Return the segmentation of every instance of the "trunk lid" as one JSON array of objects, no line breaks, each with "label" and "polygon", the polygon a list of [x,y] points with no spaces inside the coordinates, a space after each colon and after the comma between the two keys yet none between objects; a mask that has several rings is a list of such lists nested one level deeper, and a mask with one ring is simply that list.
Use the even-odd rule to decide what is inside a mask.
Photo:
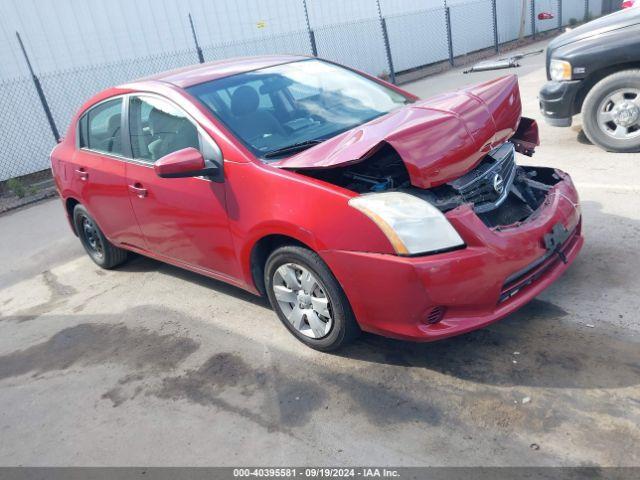
[{"label": "trunk lid", "polygon": [[412,185],[421,188],[430,188],[447,182],[459,177],[476,166],[488,152],[511,137],[517,129],[521,114],[521,102],[516,75],[511,75],[453,92],[439,95],[426,100],[421,100],[336,136],[316,146],[271,165],[287,169],[323,169],[346,165],[364,160],[386,143],[395,149],[406,165]]}]

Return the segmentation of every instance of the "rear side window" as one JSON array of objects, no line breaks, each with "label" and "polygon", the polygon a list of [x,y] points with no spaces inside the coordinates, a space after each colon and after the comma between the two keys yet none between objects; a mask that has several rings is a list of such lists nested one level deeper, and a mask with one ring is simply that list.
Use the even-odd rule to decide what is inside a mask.
[{"label": "rear side window", "polygon": [[133,156],[136,159],[153,162],[170,153],[189,147],[200,149],[199,135],[196,126],[190,121],[182,110],[170,102],[154,97],[135,97],[130,99],[129,110],[129,126]]},{"label": "rear side window", "polygon": [[116,99],[104,102],[89,110],[81,119],[79,123],[80,137],[80,147],[100,152],[122,155],[122,143],[121,120],[122,98]]}]

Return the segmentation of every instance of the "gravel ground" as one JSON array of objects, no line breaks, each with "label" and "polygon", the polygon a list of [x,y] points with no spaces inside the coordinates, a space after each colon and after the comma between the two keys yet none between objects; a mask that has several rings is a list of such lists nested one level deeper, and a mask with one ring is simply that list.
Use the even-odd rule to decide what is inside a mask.
[{"label": "gravel ground", "polygon": [[[640,298],[640,258],[636,252],[640,235],[640,155],[610,155],[587,143],[578,128],[553,129],[541,124],[542,145],[531,162],[559,167],[571,173],[582,195],[586,244],[580,257],[561,279],[521,311],[486,329],[434,344],[412,344],[365,335],[351,347],[332,355],[318,353],[293,340],[263,300],[224,284],[138,256],[114,272],[100,270],[88,259],[67,226],[59,200],[47,201],[0,217],[0,404],[0,465],[509,465],[640,465]],[[543,56],[527,58],[519,71],[525,114],[538,118],[536,93],[544,81]],[[421,97],[505,73],[495,72],[470,76],[455,70],[404,86]]]}]

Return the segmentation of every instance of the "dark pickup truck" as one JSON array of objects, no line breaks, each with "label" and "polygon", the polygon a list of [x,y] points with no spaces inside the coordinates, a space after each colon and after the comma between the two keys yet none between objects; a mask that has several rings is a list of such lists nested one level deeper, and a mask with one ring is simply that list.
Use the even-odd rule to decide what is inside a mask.
[{"label": "dark pickup truck", "polygon": [[621,152],[640,152],[640,7],[634,7],[605,16],[568,31],[556,38],[548,45],[546,62],[547,82],[542,88],[539,95],[541,111],[548,123],[555,126],[568,127],[572,122],[572,116],[581,112],[584,132],[591,142],[608,151]]}]

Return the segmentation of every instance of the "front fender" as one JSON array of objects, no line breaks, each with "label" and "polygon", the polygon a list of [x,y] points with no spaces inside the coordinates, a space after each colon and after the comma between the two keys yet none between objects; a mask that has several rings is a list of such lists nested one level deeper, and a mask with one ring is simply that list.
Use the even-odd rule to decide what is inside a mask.
[{"label": "front fender", "polygon": [[230,230],[245,281],[252,286],[251,251],[259,240],[270,235],[281,235],[300,242],[316,252],[335,249],[339,250],[393,253],[393,248],[384,234],[368,217],[348,205],[348,200],[356,194],[321,181],[292,172],[253,163],[228,163],[226,183],[227,206]]}]

